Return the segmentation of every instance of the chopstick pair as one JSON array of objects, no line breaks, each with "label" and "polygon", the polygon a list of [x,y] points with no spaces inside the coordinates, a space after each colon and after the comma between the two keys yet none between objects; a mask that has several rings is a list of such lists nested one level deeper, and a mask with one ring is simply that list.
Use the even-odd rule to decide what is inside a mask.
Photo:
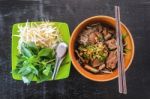
[{"label": "chopstick pair", "polygon": [[118,64],[118,81],[119,89],[119,93],[126,94],[127,94],[127,90],[126,79],[125,70],[124,63],[123,48],[121,31],[120,16],[120,10],[119,6],[115,6],[115,11],[116,25],[116,31],[117,45],[117,50]]}]

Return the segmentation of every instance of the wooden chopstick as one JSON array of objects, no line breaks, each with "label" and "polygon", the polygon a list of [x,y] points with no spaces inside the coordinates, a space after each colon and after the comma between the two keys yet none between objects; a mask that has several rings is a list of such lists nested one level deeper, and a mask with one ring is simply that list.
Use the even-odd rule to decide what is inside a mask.
[{"label": "wooden chopstick", "polygon": [[122,42],[123,44],[122,39],[121,31],[120,18],[120,10],[119,6],[115,6],[115,10],[116,24],[116,31],[117,45],[117,49],[118,63],[118,81],[119,85],[118,83],[119,87],[119,93],[127,94],[126,78],[125,71],[124,63],[123,50],[123,46]]},{"label": "wooden chopstick", "polygon": [[127,88],[126,81],[125,68],[124,61],[123,48],[122,36],[121,33],[122,35],[121,30],[120,17],[120,7],[118,5],[118,15],[119,21],[119,25],[120,29],[119,27],[120,35],[120,40],[121,54],[121,64],[122,62],[121,66],[122,64],[122,68],[123,82],[123,94],[127,94]]},{"label": "wooden chopstick", "polygon": [[118,65],[118,81],[119,89],[119,93],[122,93],[123,87],[122,85],[123,83],[121,69],[122,71],[121,66],[121,65],[120,60],[121,62],[120,55],[120,46],[119,48],[120,44],[119,46],[120,42],[119,44],[120,40],[119,41],[120,38],[119,29],[118,25],[119,27],[118,13],[118,6],[115,6],[115,11],[116,25],[116,32],[117,46],[117,51]]}]

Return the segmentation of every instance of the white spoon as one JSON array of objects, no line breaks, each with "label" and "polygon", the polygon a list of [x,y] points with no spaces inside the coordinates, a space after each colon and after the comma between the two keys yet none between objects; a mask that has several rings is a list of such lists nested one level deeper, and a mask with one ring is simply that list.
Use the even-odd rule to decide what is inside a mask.
[{"label": "white spoon", "polygon": [[60,43],[59,43],[56,49],[56,61],[54,70],[52,76],[52,80],[54,80],[56,76],[58,71],[59,71],[60,66],[65,57],[67,50],[68,47],[66,43],[62,42]]}]

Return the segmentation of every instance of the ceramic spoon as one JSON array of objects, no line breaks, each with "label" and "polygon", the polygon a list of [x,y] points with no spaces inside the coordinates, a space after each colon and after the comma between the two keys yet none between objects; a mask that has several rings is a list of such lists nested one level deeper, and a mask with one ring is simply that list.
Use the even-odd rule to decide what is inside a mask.
[{"label": "ceramic spoon", "polygon": [[61,64],[65,57],[67,50],[68,47],[66,43],[62,42],[60,43],[59,43],[56,49],[56,61],[54,71],[52,75],[52,80],[55,80],[55,78],[57,74],[57,73],[59,70]]}]

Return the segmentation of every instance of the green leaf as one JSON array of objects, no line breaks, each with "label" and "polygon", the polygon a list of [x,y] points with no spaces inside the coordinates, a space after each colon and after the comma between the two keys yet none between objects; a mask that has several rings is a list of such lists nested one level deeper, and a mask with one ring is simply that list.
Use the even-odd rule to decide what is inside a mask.
[{"label": "green leaf", "polygon": [[35,43],[31,42],[29,43],[27,43],[27,48],[31,50],[36,56],[39,50],[37,46],[36,47]]},{"label": "green leaf", "polygon": [[124,50],[124,53],[127,53],[132,49],[124,48],[123,52]]},{"label": "green leaf", "polygon": [[32,69],[29,67],[27,67],[23,73],[22,71],[22,75],[27,75],[32,72]]},{"label": "green leaf", "polygon": [[49,63],[44,71],[43,69],[43,74],[47,76],[48,76],[49,72],[50,74],[51,65]]},{"label": "green leaf", "polygon": [[20,74],[26,70],[27,66],[24,66],[21,68],[20,69],[18,72]]},{"label": "green leaf", "polygon": [[22,65],[24,66],[22,67],[25,67],[29,65],[30,64],[28,60],[25,60]]},{"label": "green leaf", "polygon": [[23,62],[29,58],[27,57],[26,57],[21,54],[20,54],[16,57],[18,57],[18,63]]},{"label": "green leaf", "polygon": [[40,82],[48,81],[50,78],[50,76],[46,76],[42,74],[38,76],[37,79],[37,83],[42,83]]},{"label": "green leaf", "polygon": [[52,49],[51,48],[50,53],[48,57],[51,59],[55,59],[55,54],[56,54],[54,50]]},{"label": "green leaf", "polygon": [[31,82],[35,75],[32,73],[31,73],[27,75],[26,78]]},{"label": "green leaf", "polygon": [[124,40],[127,36],[127,34],[122,34],[122,39]]},{"label": "green leaf", "polygon": [[33,57],[32,55],[29,59],[28,57],[28,60],[30,63],[35,63],[39,61],[36,55],[35,55]]},{"label": "green leaf", "polygon": [[40,62],[42,63],[43,67],[46,67],[47,63],[44,61]]},{"label": "green leaf", "polygon": [[[29,84],[35,76],[37,79],[37,83],[38,83],[49,80],[51,78],[52,72],[52,68],[54,67],[55,61],[55,51],[52,49],[46,48],[36,48],[34,44],[30,43],[31,44],[27,44],[23,43],[21,47],[22,51],[21,49],[21,54],[18,55],[18,60],[17,64],[16,69],[11,72],[14,72],[22,76],[22,78],[23,82]],[[36,53],[32,53],[37,49],[38,49],[38,52]]]},{"label": "green leaf", "polygon": [[27,75],[32,72],[32,69],[28,66],[26,67],[22,67],[19,71],[18,73],[22,75],[23,76]]},{"label": "green leaf", "polygon": [[22,43],[21,46],[21,52],[24,56],[29,57],[33,56],[32,55],[32,53],[27,47],[26,49],[25,43]]},{"label": "green leaf", "polygon": [[29,67],[32,68],[32,72],[33,74],[38,75],[38,71],[33,65]]},{"label": "green leaf", "polygon": [[48,48],[44,48],[41,50],[40,51],[38,54],[39,58],[40,57],[46,56],[45,57],[49,55],[51,51],[52,50]]},{"label": "green leaf", "polygon": [[103,35],[99,35],[99,39],[100,41],[104,41],[104,39]]},{"label": "green leaf", "polygon": [[22,79],[24,83],[29,84],[31,82],[26,76],[22,76]]},{"label": "green leaf", "polygon": [[104,53],[100,55],[100,59],[103,63],[107,58],[107,55]]}]

